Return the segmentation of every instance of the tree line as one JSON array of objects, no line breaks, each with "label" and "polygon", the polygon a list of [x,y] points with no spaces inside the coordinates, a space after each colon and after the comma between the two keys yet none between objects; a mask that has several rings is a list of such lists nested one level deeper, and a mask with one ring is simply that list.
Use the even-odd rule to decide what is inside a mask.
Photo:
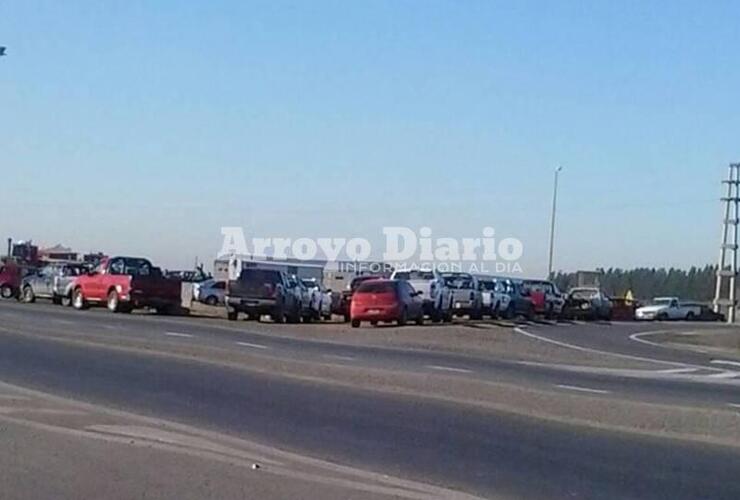
[{"label": "tree line", "polygon": [[[703,267],[692,267],[688,270],[672,268],[650,268],[622,269],[618,268],[598,269],[601,288],[609,295],[615,297],[623,297],[630,290],[636,299],[648,299],[660,296],[677,296],[685,300],[708,302],[714,299],[715,290],[717,266],[709,265]],[[557,272],[554,277],[554,281],[561,290],[567,290],[578,285],[577,273],[563,272]]]}]

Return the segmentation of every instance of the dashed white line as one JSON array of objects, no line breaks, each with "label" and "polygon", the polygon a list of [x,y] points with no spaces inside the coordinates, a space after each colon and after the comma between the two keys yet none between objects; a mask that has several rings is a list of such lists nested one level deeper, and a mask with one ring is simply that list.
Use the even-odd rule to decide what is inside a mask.
[{"label": "dashed white line", "polygon": [[339,360],[348,361],[353,361],[357,358],[355,358],[351,356],[335,355],[327,354],[323,357]]},{"label": "dashed white line", "polygon": [[194,337],[194,335],[190,334],[175,332],[165,332],[166,337],[167,336],[183,338],[190,338]]},{"label": "dashed white line", "polygon": [[471,370],[453,367],[444,366],[436,365],[427,365],[427,368],[429,368],[434,370],[451,372],[458,373],[472,373],[473,371]]},{"label": "dashed white line", "polygon": [[590,393],[599,394],[609,394],[611,391],[576,386],[557,384],[556,387],[567,390]]},{"label": "dashed white line", "polygon": [[269,347],[261,344],[250,343],[246,342],[236,342],[236,344],[244,347],[248,347],[258,349],[269,349]]},{"label": "dashed white line", "polygon": [[712,359],[711,362],[712,364],[725,365],[740,367],[740,362],[725,360]]},{"label": "dashed white line", "polygon": [[654,373],[665,374],[680,374],[697,372],[699,370],[696,368],[680,368],[676,369],[673,369],[659,370]]}]

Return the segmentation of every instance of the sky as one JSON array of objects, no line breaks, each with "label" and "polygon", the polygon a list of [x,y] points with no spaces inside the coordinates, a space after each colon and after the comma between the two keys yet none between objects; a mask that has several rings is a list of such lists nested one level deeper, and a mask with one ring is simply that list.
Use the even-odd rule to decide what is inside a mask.
[{"label": "sky", "polygon": [[110,253],[144,255],[167,268],[190,267],[196,257],[210,263],[222,245],[221,226],[242,226],[248,237],[363,237],[383,247],[382,226],[431,227],[435,237],[477,237],[485,225],[495,227],[497,237],[516,237],[525,244],[520,266],[531,277],[546,274],[553,172],[561,164],[555,267],[565,270],[611,267],[704,265],[717,259],[721,225],[721,181],[730,162],[739,161],[740,69],[738,62],[740,2],[660,1],[294,1],[23,1],[0,1],[0,45],[7,47],[7,56],[0,59],[0,236]]}]

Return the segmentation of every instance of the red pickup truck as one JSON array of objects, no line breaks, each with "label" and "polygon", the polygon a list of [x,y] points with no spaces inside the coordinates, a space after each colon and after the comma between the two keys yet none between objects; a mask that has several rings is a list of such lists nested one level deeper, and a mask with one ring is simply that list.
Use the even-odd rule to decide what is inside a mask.
[{"label": "red pickup truck", "polygon": [[154,267],[147,259],[142,258],[117,256],[102,260],[96,268],[89,273],[76,278],[72,291],[72,306],[77,309],[84,309],[93,304],[106,305],[110,311],[127,313],[136,308],[154,308],[159,313],[169,313],[175,311],[181,303],[181,281],[165,277],[159,268]]}]

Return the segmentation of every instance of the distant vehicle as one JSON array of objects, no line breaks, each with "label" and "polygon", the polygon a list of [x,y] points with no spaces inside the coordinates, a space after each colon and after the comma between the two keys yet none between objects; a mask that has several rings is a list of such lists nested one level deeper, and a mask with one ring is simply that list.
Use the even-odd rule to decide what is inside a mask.
[{"label": "distant vehicle", "polygon": [[67,306],[71,305],[72,293],[78,277],[87,273],[90,268],[86,264],[78,263],[55,263],[50,264],[23,278],[21,286],[21,300],[27,303],[33,303],[37,298],[50,299],[53,303]]},{"label": "distant vehicle", "polygon": [[316,316],[315,319],[319,319],[330,320],[332,316],[332,310],[333,300],[332,291],[325,288],[323,284],[318,280],[314,279],[303,279],[302,281],[304,286],[311,292],[311,309],[315,312]]},{"label": "distant vehicle", "polygon": [[635,319],[640,320],[696,320],[701,314],[701,309],[699,306],[682,304],[677,297],[659,297],[654,299],[650,305],[638,308],[635,312]]},{"label": "distant vehicle", "polygon": [[424,312],[434,322],[444,321],[448,322],[452,320],[452,294],[441,274],[435,270],[395,270],[389,278],[407,281],[416,291],[421,292],[420,296],[423,303]]},{"label": "distant vehicle", "polygon": [[289,322],[296,323],[300,321],[300,309],[296,294],[286,274],[280,271],[268,269],[247,268],[242,270],[238,278],[227,282],[225,290],[225,301],[228,320],[238,320],[238,313],[247,314],[248,319],[259,319],[263,315],[269,315],[274,322],[279,323]]},{"label": "distant vehicle", "polygon": [[21,271],[19,266],[11,261],[0,265],[0,297],[4,299],[10,299],[16,297],[19,292],[19,288],[21,283]]},{"label": "distant vehicle", "polygon": [[460,316],[467,315],[472,319],[481,319],[483,313],[482,298],[477,278],[468,273],[451,272],[442,274],[446,285],[451,291],[452,297],[453,311],[455,315]]},{"label": "distant vehicle", "polygon": [[295,275],[290,275],[288,278],[288,283],[289,287],[293,292],[296,298],[301,319],[307,323],[315,319],[318,313],[312,309],[312,291],[306,287],[302,280]]},{"label": "distant vehicle", "polygon": [[337,303],[337,307],[334,312],[339,315],[343,316],[345,322],[349,322],[351,318],[350,315],[352,298],[354,293],[360,285],[366,281],[378,279],[384,279],[380,276],[374,275],[364,275],[353,278],[347,286],[347,289],[342,291],[341,297]]},{"label": "distant vehicle", "polygon": [[495,318],[505,314],[508,308],[511,299],[509,295],[506,291],[506,287],[504,283],[495,278],[486,276],[478,276],[479,284],[481,295],[483,314]]},{"label": "distant vehicle", "polygon": [[408,281],[402,280],[377,279],[373,280],[365,280],[356,290],[351,301],[351,325],[355,328],[360,326],[362,321],[369,321],[372,325],[376,325],[380,322],[397,322],[398,326],[403,326],[410,320],[415,321],[417,325],[423,325],[424,321],[423,302],[421,298],[422,292],[415,290]]},{"label": "distant vehicle", "polygon": [[704,304],[692,303],[688,303],[684,306],[691,307],[698,307],[700,312],[698,316],[693,319],[701,321],[725,321],[726,319],[725,315],[721,313],[716,312],[709,306]]},{"label": "distant vehicle", "polygon": [[117,256],[103,259],[91,272],[76,277],[72,293],[72,304],[75,309],[84,309],[94,304],[104,304],[110,311],[127,313],[138,308],[153,308],[159,313],[171,313],[177,310],[181,303],[181,284],[179,280],[166,278],[159,268],[153,266],[148,259],[136,257]]},{"label": "distant vehicle", "polygon": [[543,315],[549,319],[560,317],[562,313],[565,303],[565,299],[554,283],[544,280],[525,280],[525,285],[529,290],[535,306],[535,313]]},{"label": "distant vehicle", "polygon": [[185,283],[200,283],[212,279],[211,275],[204,272],[202,268],[198,268],[194,270],[169,270],[165,272],[166,277],[179,280]]},{"label": "distant vehicle", "polygon": [[208,279],[204,281],[193,283],[193,299],[199,302],[212,306],[223,305],[224,303],[225,291],[226,282],[213,279]]},{"label": "distant vehicle", "polygon": [[605,293],[598,288],[587,287],[581,288],[573,288],[568,293],[564,312],[564,316],[570,319],[574,319],[597,320],[597,319],[610,320],[612,316],[613,305]]},{"label": "distant vehicle", "polygon": [[505,314],[505,318],[512,319],[518,317],[523,317],[529,320],[534,319],[535,313],[535,306],[531,296],[530,290],[526,287],[522,281],[516,280],[505,280],[507,292],[510,297],[510,302]]}]

